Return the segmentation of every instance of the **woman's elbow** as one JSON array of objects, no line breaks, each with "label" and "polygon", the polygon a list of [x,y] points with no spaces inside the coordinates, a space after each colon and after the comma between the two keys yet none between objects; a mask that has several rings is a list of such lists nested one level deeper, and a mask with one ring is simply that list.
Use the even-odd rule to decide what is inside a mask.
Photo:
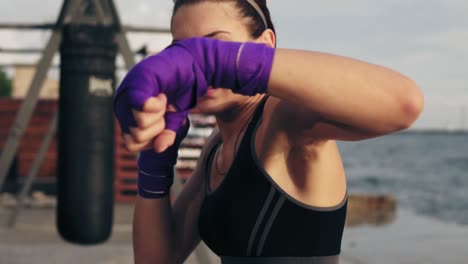
[{"label": "woman's elbow", "polygon": [[412,79],[408,79],[403,86],[403,91],[399,101],[401,111],[398,120],[396,120],[396,131],[401,130],[408,129],[417,119],[423,110],[424,108],[424,97],[422,92],[416,83]]}]

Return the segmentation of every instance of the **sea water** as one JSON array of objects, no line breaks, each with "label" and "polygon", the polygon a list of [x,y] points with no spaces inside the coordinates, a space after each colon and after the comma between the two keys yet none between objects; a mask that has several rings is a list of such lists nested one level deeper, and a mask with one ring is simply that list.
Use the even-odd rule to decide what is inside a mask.
[{"label": "sea water", "polygon": [[468,225],[468,133],[449,133],[405,132],[363,141],[353,142],[338,142],[342,154],[348,180],[348,193],[389,194],[395,196],[398,201],[398,206],[418,214],[433,217],[448,223]]}]

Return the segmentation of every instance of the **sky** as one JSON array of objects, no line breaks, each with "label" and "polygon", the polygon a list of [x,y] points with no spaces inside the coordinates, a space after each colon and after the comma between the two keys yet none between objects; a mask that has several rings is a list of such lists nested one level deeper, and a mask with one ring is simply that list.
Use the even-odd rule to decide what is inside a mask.
[{"label": "sky", "polygon": [[[321,51],[346,56],[395,69],[416,81],[425,95],[425,109],[413,127],[418,129],[427,128],[468,128],[468,0],[336,0],[321,1],[301,0],[269,0],[270,11],[277,31],[278,47]],[[172,0],[114,0],[124,24],[161,27],[168,28],[173,4]],[[54,22],[58,16],[62,0],[16,0],[14,1],[0,1],[0,22]],[[0,48],[43,48],[50,35],[47,31],[22,31],[0,30]],[[133,33],[128,35],[131,46],[135,50],[145,44],[156,52],[170,43],[172,37],[167,34],[139,34]],[[0,64],[36,62],[39,56],[23,55],[15,55],[0,53]]]}]

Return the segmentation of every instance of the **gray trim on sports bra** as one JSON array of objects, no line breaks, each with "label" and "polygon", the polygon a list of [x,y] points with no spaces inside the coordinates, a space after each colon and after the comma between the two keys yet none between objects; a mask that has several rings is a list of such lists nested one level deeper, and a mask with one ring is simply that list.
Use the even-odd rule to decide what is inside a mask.
[{"label": "gray trim on sports bra", "polygon": [[239,257],[221,256],[221,264],[243,264],[247,263],[252,264],[339,264],[339,255],[332,256],[326,256],[304,257]]}]

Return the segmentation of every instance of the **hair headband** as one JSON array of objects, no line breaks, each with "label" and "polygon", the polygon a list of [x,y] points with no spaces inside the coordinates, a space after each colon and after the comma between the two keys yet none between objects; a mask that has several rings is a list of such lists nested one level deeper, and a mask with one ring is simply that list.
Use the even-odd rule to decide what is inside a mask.
[{"label": "hair headband", "polygon": [[267,27],[268,29],[268,26],[267,21],[263,12],[260,7],[255,1],[256,0],[246,0],[257,12],[261,17],[264,23],[266,29]]}]

